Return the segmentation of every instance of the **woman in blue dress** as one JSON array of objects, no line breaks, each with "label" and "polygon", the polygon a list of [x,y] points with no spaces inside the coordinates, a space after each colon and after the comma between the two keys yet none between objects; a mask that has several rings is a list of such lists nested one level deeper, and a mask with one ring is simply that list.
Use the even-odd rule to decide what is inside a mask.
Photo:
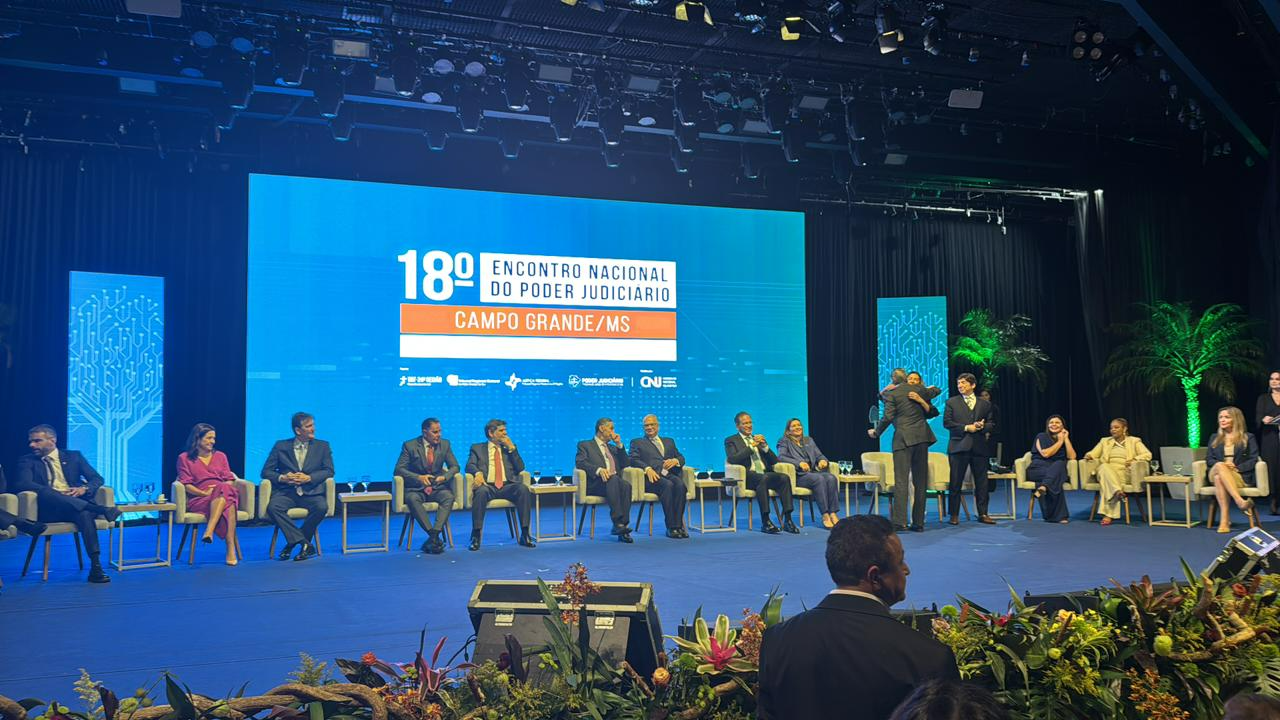
[{"label": "woman in blue dress", "polygon": [[802,422],[797,417],[787,421],[784,435],[777,443],[777,452],[780,461],[795,464],[797,485],[811,490],[822,516],[822,525],[830,530],[838,521],[838,481],[835,475],[829,471],[829,462],[810,437],[805,436]]},{"label": "woman in blue dress", "polygon": [[1027,472],[1028,479],[1036,484],[1034,496],[1039,499],[1043,518],[1047,522],[1068,523],[1069,514],[1065,500],[1064,487],[1068,480],[1067,461],[1076,459],[1077,455],[1071,443],[1063,418],[1055,413],[1046,420],[1046,430],[1036,436],[1030,466]]}]

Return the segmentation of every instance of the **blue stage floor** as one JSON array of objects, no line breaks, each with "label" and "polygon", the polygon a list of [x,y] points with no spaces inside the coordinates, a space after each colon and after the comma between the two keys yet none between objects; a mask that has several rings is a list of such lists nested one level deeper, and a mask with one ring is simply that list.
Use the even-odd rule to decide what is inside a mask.
[{"label": "blue stage floor", "polygon": [[[0,598],[0,628],[6,649],[0,653],[0,695],[60,699],[70,705],[80,667],[122,694],[152,682],[166,669],[203,694],[229,693],[250,679],[249,693],[268,689],[297,667],[300,650],[324,660],[372,651],[385,659],[410,661],[424,624],[431,640],[446,634],[448,654],[471,634],[465,603],[480,578],[559,580],[569,563],[584,561],[594,580],[652,582],[665,633],[699,608],[737,618],[744,607],[758,607],[774,584],[786,592],[785,615],[816,605],[831,586],[822,557],[827,531],[809,524],[799,536],[745,532],[745,517],[737,533],[698,535],[683,541],[637,534],[635,545],[621,545],[607,534],[607,514],[594,539],[544,543],[532,550],[514,545],[499,514],[490,513],[483,550],[468,553],[469,513],[454,514],[455,548],[438,557],[403,550],[344,556],[340,553],[340,518],[328,519],[322,527],[325,556],[301,563],[266,560],[270,526],[242,528],[245,561],[235,569],[224,565],[222,544],[198,547],[196,564],[116,573],[108,586],[89,585],[76,567],[71,537],[56,537],[49,581],[40,582],[38,549],[29,576],[18,578],[29,541],[21,539],[0,543],[0,574],[6,582]],[[1180,576],[1179,555],[1199,571],[1222,549],[1225,537],[1205,529],[1151,528],[1140,522],[1103,528],[1085,521],[1089,497],[1084,493],[1069,494],[1075,517],[1067,527],[1020,519],[989,527],[966,521],[956,528],[937,524],[933,503],[927,532],[902,536],[911,573],[905,606],[949,602],[957,592],[990,607],[1005,607],[1006,581],[1021,592],[1068,591],[1151,575],[1156,581]],[[381,530],[380,519],[363,515],[350,520],[353,542],[375,541]],[[129,527],[129,547],[143,554],[155,537],[150,527]],[[559,529],[560,510],[544,509],[543,531]],[[392,517],[392,543],[400,529],[400,518]],[[1247,527],[1237,514],[1234,528]]]}]

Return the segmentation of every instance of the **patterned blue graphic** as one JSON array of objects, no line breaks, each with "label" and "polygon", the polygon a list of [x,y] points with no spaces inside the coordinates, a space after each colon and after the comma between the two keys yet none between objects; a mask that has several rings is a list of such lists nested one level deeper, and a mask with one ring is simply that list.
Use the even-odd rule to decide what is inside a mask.
[{"label": "patterned blue graphic", "polygon": [[[776,441],[788,417],[807,418],[807,370],[804,274],[804,218],[800,213],[567,198],[253,174],[250,178],[246,409],[246,466],[253,477],[274,440],[290,437],[290,414],[302,410],[315,414],[318,436],[332,442],[339,483],[366,474],[376,481],[388,481],[402,441],[419,433],[421,419],[438,416],[458,455],[481,439],[487,418],[504,418],[529,470],[548,475],[572,472],[576,441],[591,436],[596,418],[609,415],[625,441],[641,435],[643,414],[658,413],[663,434],[675,437],[691,467],[723,470],[723,438],[734,432],[733,415],[741,409],[753,413],[756,431]],[[670,361],[561,357],[533,360],[513,351],[497,359],[402,356],[400,305],[482,306],[483,253],[514,253],[675,263],[676,360]]]},{"label": "patterned blue graphic", "polygon": [[[920,372],[926,385],[938,386],[943,392],[933,401],[940,413],[950,392],[947,359],[946,296],[930,297],[877,298],[878,369],[878,387],[882,388],[889,383],[892,370],[899,367]],[[931,448],[930,452],[946,452],[946,439],[941,414],[929,422],[938,440]],[[891,451],[893,431],[891,426],[880,439],[881,451]]]},{"label": "patterned blue graphic", "polygon": [[87,272],[70,272],[68,358],[68,435],[65,446],[81,451],[113,490],[117,504],[144,499],[148,492],[161,493],[164,324],[164,278]]}]

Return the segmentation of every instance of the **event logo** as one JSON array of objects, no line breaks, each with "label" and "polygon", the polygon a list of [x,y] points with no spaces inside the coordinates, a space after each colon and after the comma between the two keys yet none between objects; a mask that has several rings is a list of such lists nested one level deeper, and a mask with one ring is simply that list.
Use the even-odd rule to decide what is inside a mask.
[{"label": "event logo", "polygon": [[522,380],[513,372],[508,379],[504,384],[508,386],[513,392],[521,382]]},{"label": "event logo", "polygon": [[572,387],[577,388],[581,383],[581,378],[577,375],[570,375],[568,380],[568,384]]},{"label": "event logo", "polygon": [[665,376],[643,375],[640,378],[640,385],[642,388],[657,389],[673,389],[677,387],[677,378],[673,376]]}]

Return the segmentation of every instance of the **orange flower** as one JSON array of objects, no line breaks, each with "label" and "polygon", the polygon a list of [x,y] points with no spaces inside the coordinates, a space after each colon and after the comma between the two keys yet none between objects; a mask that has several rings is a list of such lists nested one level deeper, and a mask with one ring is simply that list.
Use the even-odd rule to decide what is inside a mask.
[{"label": "orange flower", "polygon": [[365,652],[361,657],[361,662],[366,665],[372,665],[378,661],[378,659],[374,653],[370,652]]},{"label": "orange flower", "polygon": [[670,681],[670,672],[665,668],[659,667],[653,672],[652,679],[653,684],[656,688],[661,689],[666,688]]}]

